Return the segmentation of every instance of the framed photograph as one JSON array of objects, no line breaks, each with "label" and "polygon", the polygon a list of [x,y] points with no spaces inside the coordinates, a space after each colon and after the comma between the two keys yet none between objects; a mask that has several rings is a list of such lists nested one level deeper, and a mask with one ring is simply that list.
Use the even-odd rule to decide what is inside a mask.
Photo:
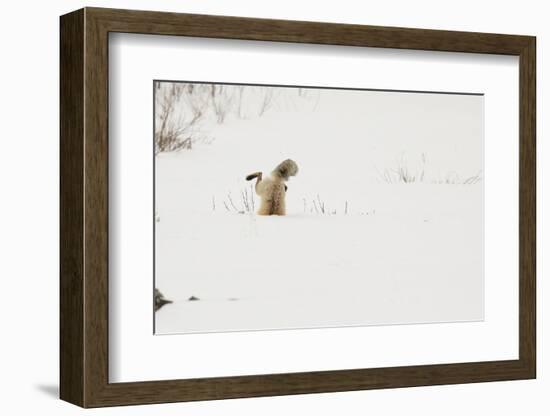
[{"label": "framed photograph", "polygon": [[83,407],[92,407],[528,379],[536,377],[535,288],[536,209],[535,146],[535,37],[91,8],[61,16],[61,352],[61,398]]}]

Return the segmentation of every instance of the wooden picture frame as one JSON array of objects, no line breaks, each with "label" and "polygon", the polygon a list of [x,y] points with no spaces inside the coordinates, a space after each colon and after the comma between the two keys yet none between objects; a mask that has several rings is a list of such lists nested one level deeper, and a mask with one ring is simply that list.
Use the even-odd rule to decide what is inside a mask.
[{"label": "wooden picture frame", "polygon": [[[83,407],[93,407],[342,391],[526,379],[536,377],[536,303],[535,274],[536,258],[536,194],[535,105],[536,41],[534,37],[524,36],[323,23],[92,8],[86,8],[62,16],[60,22],[61,111],[60,130],[61,139],[60,293],[60,398]],[[519,360],[514,360],[345,370],[121,383],[108,383],[108,222],[108,36],[110,32],[321,44],[472,53],[514,55],[519,57],[520,74],[519,87],[520,153],[519,202]]]}]

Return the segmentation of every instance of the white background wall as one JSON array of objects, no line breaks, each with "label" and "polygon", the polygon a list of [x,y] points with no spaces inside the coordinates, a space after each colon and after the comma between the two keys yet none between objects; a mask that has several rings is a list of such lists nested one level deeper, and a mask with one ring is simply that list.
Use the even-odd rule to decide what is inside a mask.
[{"label": "white background wall", "polygon": [[549,313],[544,304],[550,297],[543,280],[543,241],[550,231],[541,214],[549,196],[542,192],[550,171],[542,165],[550,163],[550,151],[544,129],[545,103],[550,94],[545,77],[545,62],[550,53],[550,29],[545,2],[532,0],[515,1],[495,0],[488,1],[468,0],[449,2],[423,0],[409,1],[311,1],[281,0],[266,2],[247,0],[216,1],[212,0],[170,0],[80,1],[56,0],[45,2],[18,1],[4,3],[0,18],[2,87],[0,91],[1,119],[0,184],[0,273],[3,291],[0,300],[1,331],[0,354],[0,409],[3,414],[26,414],[32,412],[60,415],[77,414],[83,410],[58,400],[58,217],[58,16],[83,6],[96,6],[306,20],[536,35],[538,39],[538,117],[539,209],[538,259],[539,351],[538,380],[344,393],[147,406],[88,411],[88,414],[153,414],[157,415],[254,414],[411,414],[434,415],[493,414],[506,415],[519,414],[546,415],[550,406],[550,361],[546,359],[544,348],[546,335],[541,329]]}]

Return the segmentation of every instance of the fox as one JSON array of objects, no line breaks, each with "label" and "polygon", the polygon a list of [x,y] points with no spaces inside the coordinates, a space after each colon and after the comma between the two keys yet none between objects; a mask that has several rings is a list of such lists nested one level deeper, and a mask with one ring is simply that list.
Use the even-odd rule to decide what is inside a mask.
[{"label": "fox", "polygon": [[255,188],[256,194],[261,198],[260,206],[257,212],[258,215],[277,215],[282,216],[286,215],[286,205],[285,200],[286,192],[288,188],[285,182],[287,182],[291,176],[295,176],[298,172],[298,166],[293,160],[287,159],[280,163],[271,173],[267,178],[264,178],[262,172],[258,172],[252,173],[246,176],[247,182],[256,178]]}]

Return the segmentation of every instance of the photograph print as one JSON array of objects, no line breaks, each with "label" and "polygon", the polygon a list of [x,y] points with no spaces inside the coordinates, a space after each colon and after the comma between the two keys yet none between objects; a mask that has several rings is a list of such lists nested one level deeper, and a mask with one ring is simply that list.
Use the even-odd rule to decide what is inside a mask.
[{"label": "photograph print", "polygon": [[406,91],[298,86],[234,84],[172,80],[153,81],[154,121],[154,295],[155,334],[174,334],[409,324],[454,323],[484,321],[483,198],[484,95],[474,92]]}]

